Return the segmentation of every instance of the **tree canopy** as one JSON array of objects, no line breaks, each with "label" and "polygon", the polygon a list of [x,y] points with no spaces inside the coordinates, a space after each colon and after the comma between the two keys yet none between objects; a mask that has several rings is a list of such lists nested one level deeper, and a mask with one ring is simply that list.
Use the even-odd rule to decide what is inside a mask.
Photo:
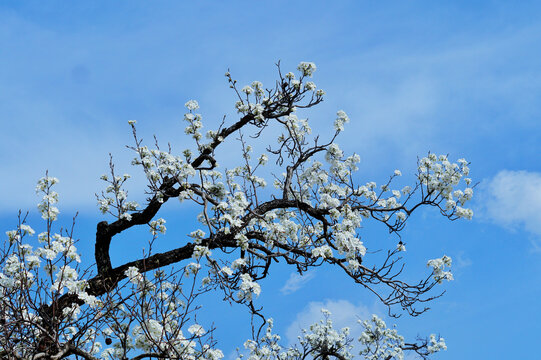
[{"label": "tree canopy", "polygon": [[[350,120],[343,110],[337,111],[333,131],[326,136],[314,135],[302,111],[322,103],[325,93],[311,80],[317,65],[301,61],[296,73],[278,71],[276,83],[270,89],[257,80],[241,88],[227,71],[226,79],[238,98],[235,104],[238,116],[233,122],[225,117],[218,127],[202,135],[203,122],[197,101],[186,101],[185,130],[189,144],[179,152],[160,146],[158,140],[150,147],[138,136],[135,121],[129,121],[133,135],[133,166],[146,174],[146,202],[141,205],[129,198],[124,186],[131,176],[117,174],[111,158],[109,173],[100,177],[107,185],[97,197],[99,208],[107,219],[96,224],[94,267],[82,269],[73,228],[56,225],[58,195],[53,189],[58,180],[48,175],[38,181],[37,191],[43,196],[38,208],[44,221],[37,236],[22,212],[16,229],[9,231],[0,254],[0,354],[7,359],[146,359],[221,359],[223,355],[211,329],[196,322],[197,300],[202,293],[216,292],[216,299],[244,305],[254,316],[254,330],[241,355],[251,359],[360,358],[373,359],[401,359],[408,350],[424,358],[446,347],[442,338],[434,335],[409,343],[376,315],[358,324],[364,329],[359,339],[350,338],[348,329],[334,330],[327,311],[324,320],[302,333],[298,344],[286,348],[280,344],[280,337],[272,332],[272,322],[256,302],[261,290],[260,281],[269,275],[269,269],[277,263],[287,264],[301,275],[313,267],[337,268],[356,285],[366,288],[388,308],[391,315],[403,313],[416,316],[427,310],[426,303],[442,295],[435,286],[452,278],[449,256],[428,260],[428,276],[413,283],[404,280],[402,254],[406,249],[400,235],[411,215],[420,207],[433,207],[450,220],[471,219],[472,211],[464,206],[474,196],[467,160],[450,161],[446,155],[429,154],[419,159],[414,183],[395,189],[395,180],[403,174],[398,169],[391,172],[386,183],[359,182],[357,154],[346,155],[335,141]],[[166,238],[166,220],[158,216],[166,203],[176,199],[196,206],[200,228],[188,234],[179,246],[163,253],[153,253],[152,245]],[[150,238],[146,256],[114,267],[111,262],[110,247],[116,236],[140,225],[148,227]],[[398,239],[392,246],[380,241],[361,237],[362,221],[380,222]],[[223,169],[217,160],[225,142],[237,143],[242,154],[234,168]],[[372,255],[378,249],[384,256]]]}]

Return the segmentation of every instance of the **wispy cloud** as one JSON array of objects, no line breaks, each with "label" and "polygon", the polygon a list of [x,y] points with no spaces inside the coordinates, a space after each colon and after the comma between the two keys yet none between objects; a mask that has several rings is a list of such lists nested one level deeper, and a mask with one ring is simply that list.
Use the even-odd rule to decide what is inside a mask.
[{"label": "wispy cloud", "polygon": [[485,204],[483,210],[484,216],[500,226],[515,230],[525,230],[537,238],[541,237],[541,173],[537,172],[502,170],[488,182],[485,188],[484,201]]},{"label": "wispy cloud", "polygon": [[[428,151],[457,153],[467,151],[468,137],[456,137],[448,135],[465,129],[481,131],[468,138],[495,141],[513,118],[515,132],[522,127],[535,128],[540,108],[532,98],[532,94],[537,94],[541,86],[540,78],[527,69],[533,66],[530,62],[531,56],[524,55],[539,38],[539,27],[524,27],[512,32],[484,35],[442,38],[439,45],[432,44],[429,49],[413,46],[406,48],[390,43],[383,44],[378,51],[368,52],[356,59],[359,67],[371,70],[365,72],[351,72],[351,86],[341,100],[352,119],[343,138],[347,139],[345,146],[349,145],[362,155],[364,163],[376,154],[375,166],[400,159],[400,166],[407,166],[415,157]],[[393,158],[381,162],[382,148],[392,151]],[[336,61],[342,72],[350,72],[350,67],[340,58]],[[329,94],[336,93],[336,89],[329,88]],[[504,152],[501,146],[494,151]],[[496,108],[498,116],[492,115]]]},{"label": "wispy cloud", "polygon": [[524,171],[509,171],[505,170],[500,172],[487,184],[488,195],[486,202],[486,215],[490,217],[495,223],[505,226],[515,228],[521,226],[526,230],[535,234],[541,235],[541,173]]},{"label": "wispy cloud", "polygon": [[471,259],[465,255],[464,251],[460,251],[455,257],[453,266],[454,270],[462,270],[472,265],[473,263]]},{"label": "wispy cloud", "polygon": [[292,273],[289,278],[281,289],[280,291],[285,295],[293,293],[298,290],[315,277],[315,271],[305,272],[304,274]]},{"label": "wispy cloud", "polygon": [[[64,17],[64,12],[46,14],[57,18],[30,16],[24,12],[8,11],[0,14],[0,33],[6,40],[0,66],[11,70],[0,74],[2,106],[0,110],[0,151],[6,155],[0,173],[3,180],[1,210],[10,211],[34,205],[35,200],[30,190],[46,168],[61,180],[62,194],[73,205],[95,205],[93,193],[100,189],[96,180],[107,167],[107,153],[121,154],[125,144],[132,144],[126,121],[133,118],[140,120],[140,133],[150,140],[155,132],[161,141],[175,141],[172,133],[181,132],[182,103],[193,96],[202,102],[205,119],[220,119],[234,107],[222,74],[228,66],[234,67],[241,81],[274,79],[275,71],[271,64],[281,57],[285,63],[295,63],[302,59],[316,61],[320,67],[316,79],[330,94],[313,117],[314,130],[320,123],[322,132],[328,131],[329,117],[342,107],[353,118],[339,142],[346,150],[361,153],[365,167],[387,172],[414,163],[415,156],[430,151],[458,152],[460,138],[448,134],[473,127],[498,130],[492,113],[495,103],[511,112],[514,120],[538,119],[539,107],[536,100],[541,85],[538,68],[536,44],[539,39],[539,26],[515,26],[512,31],[485,34],[463,25],[432,42],[419,41],[417,35],[433,27],[431,22],[418,21],[413,28],[401,15],[382,11],[390,19],[373,24],[369,15],[362,23],[376,33],[387,30],[385,23],[415,29],[369,45],[366,31],[355,26],[357,33],[352,33],[346,22],[337,27],[333,19],[341,17],[342,7],[330,8],[322,2],[310,9],[322,23],[319,32],[303,31],[304,45],[300,48],[296,39],[289,40],[287,26],[274,26],[282,9],[280,5],[269,6],[258,21],[285,33],[272,32],[255,42],[242,26],[231,24],[221,11],[239,12],[236,8],[194,5],[181,11],[144,5],[136,6],[127,14],[121,7],[94,13],[103,17],[99,27],[86,23],[83,16]],[[86,13],[87,8],[74,5],[76,15]],[[190,44],[191,56],[186,56],[186,44]],[[345,42],[319,41],[321,37]],[[345,15],[366,13],[349,10]],[[204,20],[212,26],[198,26]],[[206,123],[209,130],[218,124]],[[246,42],[255,45],[247,51]],[[273,10],[277,16],[267,16]]]}]

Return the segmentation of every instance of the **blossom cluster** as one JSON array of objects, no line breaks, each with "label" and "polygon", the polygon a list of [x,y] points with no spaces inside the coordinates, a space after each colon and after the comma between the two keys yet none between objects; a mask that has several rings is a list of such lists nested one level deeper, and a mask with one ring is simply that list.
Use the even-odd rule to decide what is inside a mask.
[{"label": "blossom cluster", "polygon": [[253,295],[259,296],[261,289],[260,285],[252,280],[251,276],[248,274],[242,274],[240,277],[242,282],[241,283],[239,292],[237,294],[238,299],[244,299],[251,300],[253,297]]},{"label": "blossom cluster", "polygon": [[272,332],[274,322],[271,318],[267,320],[267,328],[264,335],[258,341],[250,340],[246,341],[244,345],[248,353],[246,354],[241,353],[237,359],[260,360],[281,359],[334,358],[348,360],[356,358],[359,354],[363,359],[372,360],[390,359],[403,360],[407,351],[414,351],[426,359],[428,355],[447,349],[444,339],[433,334],[430,335],[430,339],[414,346],[405,343],[403,336],[399,334],[395,328],[388,328],[384,321],[375,314],[370,320],[358,321],[363,330],[359,338],[354,339],[350,337],[351,328],[345,327],[339,330],[334,328],[330,312],[322,308],[324,318],[318,322],[313,324],[307,329],[303,329],[297,343],[284,348],[280,343],[280,336]]},{"label": "blossom cluster", "polygon": [[135,351],[159,354],[164,357],[173,358],[218,360],[224,357],[222,351],[204,343],[207,332],[200,324],[196,323],[189,324],[185,320],[185,314],[190,311],[190,303],[182,300],[182,289],[180,283],[168,281],[163,271],[155,271],[153,279],[148,278],[135,267],[130,267],[124,272],[132,286],[127,297],[120,294],[119,303],[112,299],[108,309],[114,309],[114,316],[117,321],[110,321],[107,327],[100,331],[106,339],[107,348],[97,341],[95,355],[101,351],[101,359],[125,359],[130,351]]},{"label": "blossom cluster", "polygon": [[370,320],[365,320],[361,322],[364,330],[358,340],[366,347],[360,353],[368,360],[376,360],[390,358],[400,360],[404,359],[404,337],[398,334],[396,330],[387,328],[386,323],[380,318],[374,314]]},{"label": "blossom cluster", "polygon": [[[195,141],[195,154],[187,148],[179,156],[167,150],[146,147],[137,137],[134,120],[129,121],[135,141],[133,165],[141,167],[148,181],[149,205],[145,208],[130,200],[124,186],[130,175],[116,176],[111,160],[110,173],[100,178],[107,184],[98,199],[99,210],[116,218],[114,223],[104,223],[112,232],[146,222],[151,232],[150,250],[158,235],[166,232],[166,220],[157,216],[160,206],[173,197],[196,205],[201,229],[192,229],[186,234],[189,242],[167,254],[155,254],[149,262],[144,258],[112,270],[115,274],[102,274],[89,281],[79,275],[79,257],[72,235],[62,231],[58,234],[52,232],[52,223],[58,218],[58,194],[51,189],[59,180],[46,176],[38,182],[37,190],[43,197],[38,207],[47,229],[38,235],[39,246],[35,248],[22,241],[36,232],[23,221],[16,229],[7,233],[7,251],[2,259],[0,273],[0,313],[13,328],[33,329],[35,344],[44,337],[44,329],[55,321],[64,322],[55,335],[58,351],[65,351],[74,343],[92,356],[104,359],[125,359],[130,351],[156,354],[160,357],[219,360],[224,354],[214,346],[210,330],[206,330],[190,315],[198,309],[193,300],[198,294],[218,288],[224,291],[226,299],[246,304],[254,311],[253,303],[262,291],[258,280],[267,276],[269,268],[274,261],[284,260],[302,273],[312,266],[334,265],[373,292],[372,284],[390,287],[391,295],[383,302],[389,306],[397,304],[414,313],[413,306],[433,285],[453,278],[449,268],[452,260],[447,256],[427,261],[432,273],[432,279],[415,287],[395,279],[403,270],[393,271],[398,251],[406,251],[403,243],[390,247],[387,257],[379,268],[369,263],[382,244],[360,236],[363,221],[370,219],[383,223],[391,233],[399,233],[414,210],[421,205],[435,206],[445,217],[472,219],[473,211],[465,206],[473,195],[468,164],[463,158],[452,164],[445,155],[430,154],[419,160],[416,183],[411,186],[395,186],[403,172],[396,169],[384,184],[374,182],[358,183],[359,154],[347,155],[335,141],[350,119],[344,110],[337,111],[330,138],[323,140],[312,132],[309,122],[296,111],[321,103],[324,92],[310,79],[316,70],[315,63],[301,62],[297,68],[300,74],[288,73],[282,76],[274,89],[266,89],[260,81],[254,81],[238,90],[230,74],[225,74],[238,97],[235,107],[241,119],[229,127],[222,124],[217,131],[207,131],[208,143],[203,143],[202,124],[198,101],[186,101],[185,133]],[[325,319],[305,330],[296,346],[285,348],[279,345],[280,337],[272,333],[272,320],[263,336],[245,342],[251,360],[334,356],[346,360],[354,358],[349,329],[334,330],[329,312],[324,312]],[[405,339],[376,316],[361,323],[363,331],[357,342],[363,347],[359,354],[368,359],[404,359]],[[216,148],[230,135],[248,124],[256,130],[251,136],[257,139],[271,123],[282,127],[276,142],[257,155],[239,130],[238,140],[242,151],[241,165],[222,171],[216,160],[220,155]],[[79,300],[62,308],[59,321],[18,293],[33,294],[32,301],[56,305],[63,296],[70,295]],[[153,278],[147,265],[160,267],[165,256],[182,258],[184,267],[167,277],[162,269],[155,271]],[[419,348],[429,354],[446,349],[444,340],[433,335]],[[24,359],[32,346],[23,340],[15,351]],[[97,283],[107,288],[99,298],[88,292]],[[9,340],[0,335],[0,351],[6,350]],[[274,176],[274,188],[267,188],[266,174]],[[281,170],[275,174],[272,164]],[[193,286],[182,286],[190,280]]]},{"label": "blossom cluster", "polygon": [[[59,180],[47,176],[39,180],[37,189],[43,196],[38,208],[47,224],[47,230],[39,233],[36,247],[32,246],[27,238],[35,234],[34,228],[23,222],[17,228],[6,233],[8,247],[4,252],[0,266],[0,312],[3,318],[3,330],[0,334],[0,351],[7,350],[6,346],[14,353],[23,358],[30,358],[33,350],[29,344],[36,338],[43,336],[43,327],[35,326],[45,320],[37,307],[54,302],[65,293],[75,295],[84,305],[74,303],[62,309],[61,315],[64,322],[58,335],[59,339],[71,340],[76,332],[78,321],[90,311],[98,311],[104,305],[98,298],[87,293],[88,281],[79,277],[79,265],[81,261],[73,237],[51,232],[52,225],[56,218],[53,214],[58,214],[58,210],[54,210],[58,195],[51,188]],[[80,335],[82,339],[88,339],[90,331]]]},{"label": "blossom cluster", "polygon": [[[159,183],[167,176],[171,176],[178,180],[179,183],[186,183],[188,178],[195,175],[195,171],[191,165],[181,156],[175,156],[159,149],[150,149],[146,146],[141,146],[134,148],[138,155],[132,161],[132,165],[138,165],[142,166],[147,178],[153,187],[157,189],[159,187]],[[184,155],[186,159],[190,154],[187,150]]]},{"label": "blossom cluster", "polygon": [[43,219],[49,220],[49,219],[53,221],[56,220],[59,212],[58,208],[54,206],[58,201],[58,193],[51,190],[52,186],[59,182],[57,178],[53,177],[46,176],[39,180],[36,188],[36,192],[43,194],[42,201],[38,205],[38,209],[41,214]]},{"label": "blossom cluster", "polygon": [[442,283],[444,279],[445,280],[449,281],[453,280],[453,274],[449,271],[445,271],[446,267],[450,267],[452,263],[452,259],[449,256],[445,255],[442,258],[432,259],[427,262],[427,267],[431,267],[433,270],[433,274],[434,278],[438,283]]},{"label": "blossom cluster", "polygon": [[197,114],[192,111],[199,109],[199,104],[194,100],[189,100],[184,106],[190,111],[184,115],[184,119],[187,123],[188,121],[188,125],[185,129],[185,134],[191,135],[194,140],[198,141],[203,137],[199,130],[203,127],[201,114]]},{"label": "blossom cluster", "polygon": [[[124,183],[131,177],[128,173],[121,176],[114,175],[114,169],[111,165],[111,170],[112,174],[110,176],[106,174],[102,175],[101,179],[109,184],[106,188],[102,195],[97,197],[99,209],[103,214],[109,213],[121,219],[131,220],[131,214],[127,211],[135,211],[140,206],[136,201],[127,201],[128,193],[123,188]],[[111,209],[111,208],[115,209],[114,214]]]},{"label": "blossom cluster", "polygon": [[[104,360],[125,358],[128,351],[152,351],[175,358],[219,360],[223,358],[223,352],[202,341],[208,333],[197,323],[188,324],[179,320],[184,318],[182,310],[188,311],[189,305],[176,294],[182,289],[181,284],[164,281],[162,273],[156,272],[156,279],[149,279],[135,267],[130,267],[124,272],[129,282],[133,287],[126,298],[120,291],[118,300],[108,296],[107,302],[87,293],[88,283],[79,277],[79,264],[81,260],[72,237],[42,231],[38,236],[39,247],[34,247],[25,242],[26,237],[35,235],[35,230],[23,222],[17,229],[6,232],[10,252],[3,257],[0,269],[0,312],[5,326],[0,334],[0,352],[8,351],[20,358],[33,358],[38,349],[30,344],[43,336],[43,328],[38,325],[45,320],[35,309],[44,300],[51,304],[64,294],[75,294],[82,302],[65,307],[62,312],[63,323],[57,335],[59,343],[58,356],[69,349],[68,342],[76,343],[79,349],[90,356],[97,356]],[[38,190],[48,195],[52,194],[52,186],[59,181],[52,178],[40,179]],[[157,219],[150,224],[153,231],[165,232],[164,219]],[[45,196],[38,209],[51,209],[49,202],[56,202],[57,196]],[[154,301],[164,309],[156,314],[148,305]],[[120,319],[125,318],[127,322],[111,321],[110,316]],[[48,230],[55,219],[48,215]],[[105,344],[99,340],[100,333],[105,339]],[[136,318],[137,309],[144,309]],[[25,329],[35,331],[28,334]],[[147,304],[142,308],[137,304]],[[22,297],[16,294],[29,294]],[[9,338],[3,336],[9,332]]]},{"label": "blossom cluster", "polygon": [[[418,178],[421,183],[426,186],[428,192],[445,199],[445,209],[454,212],[458,218],[472,219],[473,215],[473,210],[463,207],[473,196],[473,188],[469,187],[471,184],[471,179],[467,177],[469,174],[468,162],[464,159],[460,159],[455,163],[451,163],[445,154],[438,156],[432,153],[419,161],[418,174]],[[462,178],[467,186],[463,191],[455,188],[460,182]]]}]

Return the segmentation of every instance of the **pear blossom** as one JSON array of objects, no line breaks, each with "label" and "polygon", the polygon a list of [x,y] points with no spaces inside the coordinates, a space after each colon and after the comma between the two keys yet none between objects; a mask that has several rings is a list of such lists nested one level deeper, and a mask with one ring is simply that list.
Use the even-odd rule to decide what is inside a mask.
[{"label": "pear blossom", "polygon": [[427,262],[427,267],[431,267],[433,269],[433,273],[434,277],[438,283],[442,283],[443,279],[449,281],[453,280],[453,274],[449,271],[445,271],[445,267],[451,267],[452,259],[445,254],[442,258],[432,259]]},{"label": "pear blossom", "polygon": [[342,110],[339,110],[337,113],[337,117],[334,123],[334,126],[335,130],[339,131],[343,131],[344,129],[344,124],[349,122],[349,118],[346,113]]},{"label": "pear blossom", "polygon": [[197,101],[195,100],[190,100],[186,102],[184,106],[189,110],[191,111],[196,110],[199,108],[199,105]]},{"label": "pear blossom", "polygon": [[311,77],[316,69],[317,68],[315,64],[312,62],[302,62],[298,65],[297,69],[302,72],[303,75]]},{"label": "pear blossom", "polygon": [[[157,142],[145,145],[137,133],[136,120],[128,120],[134,139],[132,165],[140,169],[147,184],[142,205],[132,199],[125,186],[131,175],[117,174],[111,157],[110,172],[99,177],[106,184],[96,200],[103,217],[95,233],[95,266],[83,270],[76,244],[77,235],[56,224],[60,196],[53,190],[59,179],[45,175],[35,187],[40,199],[38,210],[43,220],[36,242],[32,237],[36,232],[21,215],[18,226],[6,232],[5,247],[0,252],[0,320],[7,336],[0,334],[0,354],[16,359],[61,358],[65,355],[93,359],[122,359],[143,356],[197,360],[221,360],[224,356],[213,340],[213,328],[198,324],[199,296],[216,292],[227,302],[247,305],[257,319],[263,280],[274,271],[276,261],[302,274],[318,266],[336,269],[375,293],[386,307],[418,315],[417,303],[432,300],[431,287],[453,279],[450,256],[427,260],[427,280],[409,285],[401,273],[405,244],[378,238],[363,230],[366,224],[380,222],[397,240],[413,212],[420,206],[433,206],[447,219],[472,218],[474,212],[467,206],[474,193],[468,160],[430,153],[418,160],[417,173],[411,185],[397,187],[402,171],[390,169],[387,182],[359,181],[360,156],[341,149],[335,140],[350,119],[343,110],[337,111],[333,129],[327,134],[312,134],[310,123],[300,112],[321,102],[324,92],[311,80],[317,65],[302,61],[297,68],[299,75],[281,73],[276,88],[265,89],[258,80],[239,89],[228,71],[225,76],[237,99],[234,105],[240,116],[202,134],[203,120],[196,100],[186,101],[184,114],[186,143],[181,150]],[[423,357],[447,349],[444,339],[433,334],[413,346],[379,315],[359,322],[363,333],[353,339],[350,328],[334,329],[329,311],[323,310],[323,319],[302,331],[298,343],[283,347],[280,336],[272,332],[273,319],[266,320],[266,328],[244,343],[248,360],[336,357],[345,360],[361,355],[364,359],[403,359],[408,349]],[[165,244],[169,249],[161,250],[166,221],[159,213],[171,198],[179,198],[182,209],[195,210],[193,218],[201,224]],[[117,235],[142,224],[147,224],[151,233],[142,255],[121,265],[111,251]],[[219,164],[221,155],[236,160],[234,151],[224,153],[223,143],[236,136],[240,148],[239,163],[225,170]],[[276,142],[264,144],[264,133],[276,133]]]},{"label": "pear blossom", "polygon": [[241,91],[245,93],[247,95],[248,95],[252,94],[254,90],[253,89],[253,88],[249,86],[244,86],[246,87],[243,87]]}]

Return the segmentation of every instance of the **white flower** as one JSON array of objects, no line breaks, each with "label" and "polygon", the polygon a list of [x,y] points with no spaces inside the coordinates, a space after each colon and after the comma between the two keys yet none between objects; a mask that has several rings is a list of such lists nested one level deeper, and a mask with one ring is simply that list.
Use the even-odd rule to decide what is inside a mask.
[{"label": "white flower", "polygon": [[197,324],[193,324],[188,328],[188,332],[195,336],[199,337],[205,334],[205,330],[204,329],[201,325]]},{"label": "white flower", "polygon": [[132,266],[128,268],[124,273],[130,280],[135,278],[141,275],[137,267]]},{"label": "white flower", "polygon": [[32,255],[28,256],[26,256],[25,259],[28,265],[28,268],[31,269],[39,267],[41,263],[41,261],[38,256]]},{"label": "white flower", "polygon": [[189,110],[191,111],[196,110],[199,108],[199,105],[197,101],[195,100],[189,100],[189,101],[185,103],[185,107]]},{"label": "white flower", "polygon": [[339,159],[343,156],[343,152],[342,151],[336,143],[332,143],[327,149],[327,153],[326,153],[325,157],[328,162],[330,162],[333,160]]},{"label": "white flower", "polygon": [[473,217],[473,210],[465,208],[463,208],[459,206],[457,206],[455,212],[456,210],[456,215],[461,218],[466,218],[464,219],[471,220]]},{"label": "white flower", "polygon": [[165,219],[161,218],[159,218],[155,220],[150,222],[149,224],[150,228],[150,231],[152,235],[157,235],[158,232],[164,234],[165,234],[166,230],[166,228],[164,224],[166,223]]},{"label": "white flower", "polygon": [[427,349],[429,353],[433,353],[437,352],[441,350],[447,350],[447,346],[446,346],[444,338],[440,337],[437,341],[435,335],[436,334],[431,334],[430,337],[429,344],[431,345],[428,345]]},{"label": "white flower", "polygon": [[23,235],[28,234],[31,236],[34,235],[35,232],[29,225],[23,224],[20,227],[21,233],[23,233]]},{"label": "white flower", "polygon": [[305,76],[309,76],[311,77],[313,73],[316,69],[317,68],[315,64],[312,62],[302,62],[298,65],[297,69],[302,72],[303,75]]},{"label": "white flower", "polygon": [[38,182],[36,189],[37,193],[45,191],[53,185],[58,183],[59,182],[58,178],[46,176],[47,177],[42,177]]},{"label": "white flower", "polygon": [[233,269],[238,269],[243,267],[247,265],[245,258],[239,258],[232,262],[231,267]]},{"label": "white flower", "polygon": [[196,245],[194,248],[193,254],[192,256],[197,259],[198,259],[204,256],[210,256],[211,254],[211,252],[208,247]]},{"label": "white flower", "polygon": [[192,262],[185,266],[185,275],[187,276],[191,274],[197,274],[201,267],[201,264]]},{"label": "white flower", "polygon": [[83,291],[79,293],[78,292],[78,297],[82,300],[92,308],[94,308],[102,303],[101,302],[101,301],[94,296],[92,295],[87,294],[87,293]]},{"label": "white flower", "polygon": [[344,129],[344,123],[348,123],[349,122],[349,118],[346,113],[342,110],[339,110],[337,113],[337,118],[336,118],[334,123],[334,127],[336,131],[343,131]]},{"label": "white flower", "polygon": [[259,157],[258,162],[259,164],[264,165],[266,164],[268,160],[268,156],[265,154],[263,154]]},{"label": "white flower", "polygon": [[326,258],[330,258],[333,256],[332,249],[327,245],[323,245],[323,246],[312,249],[312,256],[316,258],[321,257],[324,259]]},{"label": "white flower", "polygon": [[5,262],[4,269],[4,270],[7,274],[12,275],[21,271],[23,268],[22,264],[19,261],[18,257],[15,255],[10,255]]},{"label": "white flower", "polygon": [[14,242],[19,240],[20,238],[20,236],[16,230],[9,230],[11,231],[6,231],[6,236],[7,234],[10,244],[11,244]]},{"label": "white flower", "polygon": [[398,220],[400,221],[404,221],[406,218],[406,214],[403,212],[398,212],[396,215]]},{"label": "white flower", "polygon": [[194,239],[194,240],[196,244],[200,244],[205,235],[205,232],[199,229],[198,230],[191,232],[188,236]]},{"label": "white flower", "polygon": [[239,247],[243,250],[247,250],[249,246],[249,240],[244,234],[240,233],[235,235],[236,242]]},{"label": "white flower", "polygon": [[230,276],[234,273],[233,272],[229,267],[225,266],[221,268],[221,272],[222,272],[228,276]]},{"label": "white flower", "polygon": [[305,85],[305,89],[311,91],[312,91],[316,90],[316,86],[314,82],[307,82]]},{"label": "white flower", "polygon": [[259,296],[261,289],[260,285],[253,281],[249,274],[240,274],[241,281],[240,290],[237,294],[238,299],[243,299],[252,300],[253,295]]},{"label": "white flower", "polygon": [[427,262],[427,267],[432,267],[433,271],[434,278],[438,283],[442,283],[444,279],[445,280],[449,281],[453,280],[453,274],[449,271],[444,271],[446,266],[451,267],[452,259],[445,254],[442,258],[432,259]]},{"label": "white flower", "polygon": [[128,221],[131,221],[132,217],[131,214],[130,214],[126,212],[122,214],[121,213],[120,219],[124,219]]}]

